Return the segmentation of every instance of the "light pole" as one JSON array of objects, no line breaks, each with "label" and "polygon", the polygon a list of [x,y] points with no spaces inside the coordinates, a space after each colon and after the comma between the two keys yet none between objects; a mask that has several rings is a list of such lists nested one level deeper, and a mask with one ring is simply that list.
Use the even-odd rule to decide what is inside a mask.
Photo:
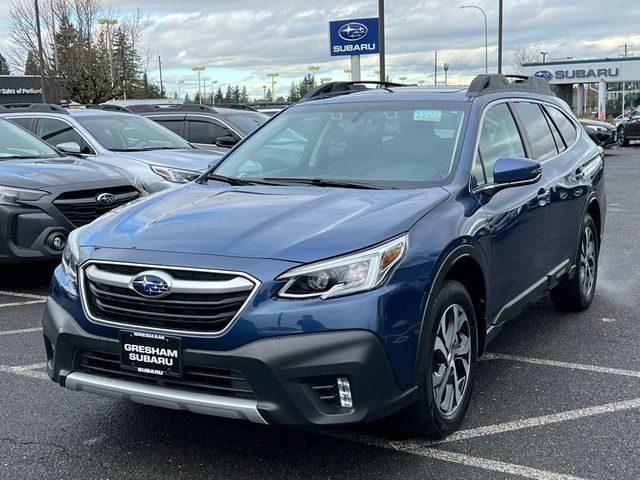
[{"label": "light pole", "polygon": [[157,55],[158,60],[159,70],[160,90],[161,98],[165,98],[164,91],[163,83],[162,68],[162,63],[160,54]]},{"label": "light pole", "polygon": [[202,104],[202,94],[201,89],[200,72],[204,71],[207,68],[203,66],[196,66],[192,67],[192,70],[197,72],[198,80],[198,91],[199,103]]},{"label": "light pole", "polygon": [[474,8],[480,10],[480,11],[484,17],[485,35],[485,74],[488,74],[488,30],[487,17],[485,11],[481,7],[474,5],[461,5],[460,9],[469,8]]},{"label": "light pole", "polygon": [[448,83],[448,77],[449,63],[445,62],[443,66],[443,68],[445,75],[445,87]]},{"label": "light pole", "polygon": [[104,18],[100,18],[97,22],[101,25],[106,26],[107,45],[109,61],[111,81],[111,87],[113,91],[115,83],[114,79],[113,58],[112,51],[113,49],[111,39],[111,26],[116,25],[119,21],[116,19]]},{"label": "light pole", "polygon": [[46,103],[45,83],[44,68],[44,59],[42,43],[41,34],[40,16],[38,0],[35,0],[35,7],[36,25],[38,46],[39,68],[40,77],[41,81],[41,95],[42,103]]},{"label": "light pole", "polygon": [[345,70],[344,68],[344,72],[349,75],[349,81],[351,81],[351,70],[350,68],[346,68]]},{"label": "light pole", "polygon": [[266,92],[267,86],[265,85],[263,85],[263,98],[266,102]]},{"label": "light pole", "polygon": [[275,94],[275,78],[279,76],[279,72],[271,72],[267,73],[267,76],[271,78],[271,86],[272,84],[271,91],[271,101],[274,102],[276,97]]},{"label": "light pole", "polygon": [[548,53],[548,52],[541,51],[540,53],[542,56],[542,63],[546,63],[546,57]]},{"label": "light pole", "polygon": [[434,85],[438,86],[437,85],[437,79],[438,61],[438,52],[439,51],[435,50],[434,69]]},{"label": "light pole", "polygon": [[181,95],[181,85],[184,84],[184,80],[177,80],[178,92],[178,98],[182,98]]},{"label": "light pole", "polygon": [[498,35],[498,73],[501,74],[502,72],[502,63],[503,41],[503,20],[504,4],[504,0],[499,0],[499,12]]},{"label": "light pole", "polygon": [[378,7],[379,29],[379,37],[378,41],[379,45],[379,81],[384,82],[386,78],[385,48],[385,15],[384,0],[378,0]]},{"label": "light pole", "polygon": [[211,83],[211,93],[212,105],[215,106],[215,96],[214,85],[218,83],[217,80],[212,80]]}]

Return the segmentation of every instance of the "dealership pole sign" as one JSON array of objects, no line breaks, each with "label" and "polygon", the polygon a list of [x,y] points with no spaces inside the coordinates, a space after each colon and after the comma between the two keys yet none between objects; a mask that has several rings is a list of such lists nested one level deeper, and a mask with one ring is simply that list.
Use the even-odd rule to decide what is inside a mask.
[{"label": "dealership pole sign", "polygon": [[356,81],[360,80],[360,55],[373,54],[379,53],[379,18],[365,18],[363,19],[357,19],[333,21],[329,22],[330,36],[330,52],[331,56],[351,56],[351,76],[352,80]]}]

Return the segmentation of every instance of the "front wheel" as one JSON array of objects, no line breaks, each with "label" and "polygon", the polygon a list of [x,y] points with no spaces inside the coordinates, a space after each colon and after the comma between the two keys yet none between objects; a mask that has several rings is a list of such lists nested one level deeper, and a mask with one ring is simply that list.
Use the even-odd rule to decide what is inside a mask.
[{"label": "front wheel", "polygon": [[598,269],[598,263],[599,245],[597,229],[591,215],[587,214],[583,219],[577,261],[577,271],[573,278],[551,290],[550,295],[554,306],[561,311],[572,311],[576,312],[586,310],[591,304],[595,294]]},{"label": "front wheel", "polygon": [[471,299],[464,286],[456,281],[449,280],[445,282],[425,319],[423,334],[428,336],[423,339],[419,355],[417,376],[418,380],[419,398],[415,403],[398,414],[397,419],[405,432],[429,438],[441,438],[456,430],[462,422],[469,404],[474,381],[477,361],[477,331],[475,313]]},{"label": "front wheel", "polygon": [[617,135],[617,140],[618,146],[622,147],[626,147],[629,146],[629,139],[627,138],[625,129],[622,125],[618,130]]}]

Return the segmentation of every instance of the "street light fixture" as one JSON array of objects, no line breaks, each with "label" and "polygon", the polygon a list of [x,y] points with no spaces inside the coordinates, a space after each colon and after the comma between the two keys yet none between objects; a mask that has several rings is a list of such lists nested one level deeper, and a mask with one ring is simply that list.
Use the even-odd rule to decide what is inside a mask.
[{"label": "street light fixture", "polygon": [[279,76],[279,72],[270,72],[266,74],[268,75],[267,76],[271,78],[271,86],[272,84],[271,91],[271,96],[272,94],[271,101],[275,101],[276,96],[275,95],[275,82],[276,84],[275,78]]},{"label": "street light fixture", "polygon": [[113,49],[111,37],[111,26],[118,24],[118,19],[108,18],[102,18],[98,19],[98,24],[106,27],[107,44],[109,61],[111,83],[111,87],[113,91],[115,83],[114,79],[113,56]]},{"label": "street light fixture", "polygon": [[344,72],[349,75],[349,81],[351,81],[351,70],[350,68],[346,68],[345,70],[344,68]]},{"label": "street light fixture", "polygon": [[196,66],[192,67],[192,70],[197,72],[198,80],[198,91],[199,103],[202,104],[202,97],[201,84],[200,73],[206,69],[206,67],[202,66]]},{"label": "street light fixture", "polygon": [[480,10],[480,11],[484,17],[485,33],[485,74],[488,74],[488,36],[487,17],[485,11],[481,7],[474,5],[461,5],[460,9],[469,8],[474,8]]},{"label": "street light fixture", "polygon": [[443,65],[443,69],[445,74],[445,83],[444,81],[445,87],[448,83],[448,77],[449,63],[445,62]]}]

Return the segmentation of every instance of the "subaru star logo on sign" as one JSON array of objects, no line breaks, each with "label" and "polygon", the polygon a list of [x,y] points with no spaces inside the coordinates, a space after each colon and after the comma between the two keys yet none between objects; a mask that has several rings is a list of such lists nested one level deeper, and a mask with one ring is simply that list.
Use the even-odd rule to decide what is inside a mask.
[{"label": "subaru star logo on sign", "polygon": [[330,22],[330,40],[331,56],[375,54],[379,52],[379,25],[378,18],[368,18],[364,19],[355,19]]},{"label": "subaru star logo on sign", "polygon": [[139,294],[145,297],[159,298],[171,294],[171,279],[162,276],[162,272],[149,271],[147,272],[143,272],[133,278],[130,284],[131,288]]},{"label": "subaru star logo on sign", "polygon": [[100,204],[105,205],[110,205],[114,203],[116,199],[115,195],[108,193],[103,193],[99,195],[98,195],[96,199]]},{"label": "subaru star logo on sign", "polygon": [[534,76],[541,78],[542,78],[547,81],[550,81],[553,77],[553,76],[552,72],[546,70],[542,70],[535,73]]},{"label": "subaru star logo on sign", "polygon": [[367,27],[363,24],[353,22],[355,23],[348,23],[342,26],[338,32],[340,37],[341,38],[347,41],[356,41],[361,39],[367,35],[368,31]]}]

